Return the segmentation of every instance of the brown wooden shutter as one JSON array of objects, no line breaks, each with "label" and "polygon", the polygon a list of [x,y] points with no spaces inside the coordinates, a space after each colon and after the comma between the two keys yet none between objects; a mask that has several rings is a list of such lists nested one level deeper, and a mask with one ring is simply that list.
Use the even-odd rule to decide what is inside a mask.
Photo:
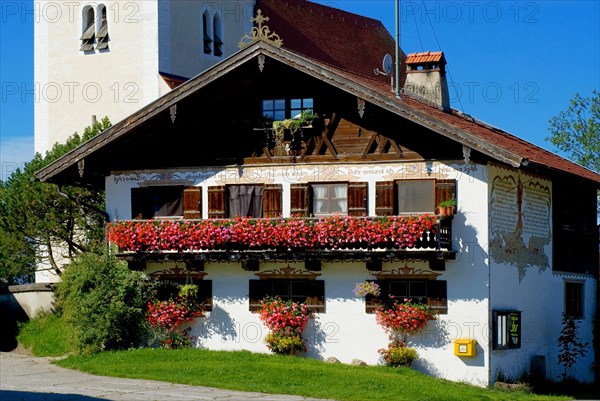
[{"label": "brown wooden shutter", "polygon": [[[457,199],[456,194],[456,180],[436,180],[435,195],[436,199],[435,200],[435,204],[436,210],[439,203],[451,199]],[[458,203],[455,207],[455,211],[458,205]]]},{"label": "brown wooden shutter", "polygon": [[368,183],[364,182],[350,182],[348,185],[348,215],[353,216],[367,216],[368,214],[367,206],[368,190]]},{"label": "brown wooden shutter", "polygon": [[290,192],[291,198],[291,215],[299,215],[303,217],[308,217],[310,212],[310,188],[309,184],[292,184]]},{"label": "brown wooden shutter", "polygon": [[376,216],[389,216],[395,214],[396,204],[395,181],[384,181],[382,182],[376,182]]},{"label": "brown wooden shutter", "polygon": [[185,219],[200,219],[202,216],[202,187],[185,187],[183,194],[183,202],[184,208],[183,215]]},{"label": "brown wooden shutter", "polygon": [[[305,303],[310,310],[317,312],[325,312],[325,285],[323,280],[317,280],[313,281],[306,281],[307,295],[306,293],[307,298]],[[294,295],[300,295],[298,294],[291,294]]]},{"label": "brown wooden shutter", "polygon": [[200,280],[194,283],[198,286],[198,300],[201,306],[203,311],[212,311],[213,306],[212,285],[212,280]]},{"label": "brown wooden shutter", "polygon": [[131,188],[131,219],[148,219],[154,217],[152,216],[153,212],[152,207],[151,197],[149,193],[148,188]]},{"label": "brown wooden shutter", "polygon": [[208,218],[226,218],[226,205],[225,186],[215,186],[211,187],[208,187]]},{"label": "brown wooden shutter", "polygon": [[429,280],[427,283],[427,304],[436,312],[442,314],[446,314],[448,310],[447,303],[447,282],[442,280]]},{"label": "brown wooden shutter", "polygon": [[263,218],[276,218],[282,216],[282,186],[279,184],[270,184],[264,186],[263,201]]},{"label": "brown wooden shutter", "polygon": [[272,280],[249,280],[249,310],[253,312],[259,311],[261,308],[261,301],[265,298],[273,295],[272,286]]}]

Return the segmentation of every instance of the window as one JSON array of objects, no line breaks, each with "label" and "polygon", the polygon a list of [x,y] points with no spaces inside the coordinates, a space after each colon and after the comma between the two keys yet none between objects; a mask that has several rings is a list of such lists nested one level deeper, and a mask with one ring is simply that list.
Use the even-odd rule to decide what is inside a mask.
[{"label": "window", "polygon": [[208,218],[216,218],[221,219],[239,216],[261,218],[274,218],[282,216],[282,189],[280,184],[265,184],[263,185],[244,185],[214,186],[208,187]]},{"label": "window", "polygon": [[574,318],[579,319],[583,318],[584,312],[583,282],[571,282],[567,281],[565,284],[565,314],[570,317]]},{"label": "window", "polygon": [[186,187],[182,185],[175,185],[173,186],[152,186],[137,188],[132,188],[131,193],[132,219],[147,219],[173,217],[183,217],[187,219],[197,219],[201,218],[202,208],[202,191],[201,187]]},{"label": "window", "polygon": [[203,43],[203,50],[205,54],[212,54],[212,39],[210,35],[211,30],[209,25],[210,21],[208,11],[205,11],[202,16]]},{"label": "window", "polygon": [[381,289],[381,293],[379,297],[375,297],[371,295],[366,295],[366,313],[373,313],[378,306],[385,305],[390,305],[393,301],[389,296],[394,296],[396,300],[402,302],[405,298],[413,302],[423,303],[428,305],[436,312],[442,314],[447,313],[447,285],[446,281],[438,280],[418,280],[386,279],[375,281]]},{"label": "window", "polygon": [[267,297],[278,297],[284,300],[290,300],[301,303],[305,303],[310,310],[317,312],[325,312],[324,281],[320,280],[284,279],[269,279],[265,280],[250,280],[249,285],[249,307],[250,311],[256,311],[260,310],[260,301]]},{"label": "window", "polygon": [[267,100],[263,100],[262,105],[262,114],[263,116],[272,120],[282,120],[286,118],[286,103],[285,99],[271,99]]},{"label": "window", "polygon": [[496,350],[513,349],[521,348],[521,311],[492,311],[492,332],[493,338],[492,349]]},{"label": "window", "polygon": [[555,180],[552,184],[552,202],[553,270],[558,271],[593,275],[597,277],[599,263],[597,213],[597,195],[596,188],[588,184],[566,180]]},{"label": "window", "polygon": [[212,280],[207,280],[189,279],[185,277],[167,275],[163,275],[158,278],[156,290],[156,296],[157,300],[162,301],[177,297],[177,296],[182,285],[189,284],[194,284],[198,286],[197,302],[201,305],[204,311],[211,311],[213,303],[212,300]]},{"label": "window", "polygon": [[272,120],[283,120],[287,118],[292,118],[298,115],[304,110],[313,110],[314,106],[313,98],[305,98],[285,99],[282,98],[278,99],[267,99],[262,101],[262,114],[263,116]]},{"label": "window", "polygon": [[132,219],[148,219],[164,217],[174,217],[183,216],[183,205],[182,198],[184,186],[154,186],[156,187],[133,188],[131,193],[132,205]]},{"label": "window", "polygon": [[313,98],[307,98],[305,99],[291,99],[290,104],[290,119],[295,117],[305,110],[313,110]]},{"label": "window", "polygon": [[108,32],[108,27],[107,10],[105,5],[101,4],[97,8],[100,20],[98,24],[99,28],[96,34],[97,41],[96,50],[108,50],[108,43],[109,39]]},{"label": "window", "polygon": [[96,28],[95,30],[95,14],[93,6],[87,6],[83,8],[82,17],[82,35],[80,39],[81,43],[80,51],[88,52],[94,50]]},{"label": "window", "polygon": [[213,21],[213,29],[214,51],[214,55],[220,57],[223,55],[223,50],[222,31],[221,20],[219,14],[215,14]]},{"label": "window", "polygon": [[348,185],[336,183],[334,184],[312,184],[313,198],[312,197],[313,206],[313,215],[317,217],[326,216],[334,214],[348,215]]},{"label": "window", "polygon": [[351,182],[347,183],[320,183],[310,184],[306,183],[298,184],[292,184],[290,188],[290,211],[292,215],[299,215],[304,217],[313,216],[326,216],[334,213],[353,216],[365,216],[369,213],[367,209],[368,185],[366,182]]},{"label": "window", "polygon": [[239,217],[250,217],[259,218],[263,217],[263,201],[264,187],[261,185],[232,185],[227,187],[228,199],[228,218]]},{"label": "window", "polygon": [[421,180],[408,180],[386,181],[376,183],[376,190],[375,207],[376,215],[380,216],[404,214],[436,213],[437,205],[443,201],[451,199],[457,200],[456,191],[456,180],[429,179]]},{"label": "window", "polygon": [[405,213],[433,213],[435,209],[435,180],[405,180],[397,182],[397,194],[398,210],[400,214]]}]

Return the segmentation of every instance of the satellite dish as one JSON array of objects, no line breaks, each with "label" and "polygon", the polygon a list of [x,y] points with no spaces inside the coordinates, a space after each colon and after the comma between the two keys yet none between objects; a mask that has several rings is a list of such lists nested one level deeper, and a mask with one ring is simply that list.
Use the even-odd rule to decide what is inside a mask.
[{"label": "satellite dish", "polygon": [[391,55],[390,54],[386,54],[383,59],[382,68],[384,73],[387,74],[391,74],[393,70],[393,60]]}]

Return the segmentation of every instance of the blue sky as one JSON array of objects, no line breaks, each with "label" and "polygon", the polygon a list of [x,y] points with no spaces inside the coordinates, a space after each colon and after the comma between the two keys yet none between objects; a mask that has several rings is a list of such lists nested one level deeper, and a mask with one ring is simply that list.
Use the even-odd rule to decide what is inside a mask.
[{"label": "blue sky", "polygon": [[[600,1],[493,1],[477,0],[455,1],[417,1],[401,0],[401,46],[405,52],[444,50],[448,63],[450,94],[453,107],[543,147],[552,149],[546,141],[548,120],[566,107],[576,91],[587,97],[595,89],[600,89]],[[33,112],[34,96],[29,92],[34,88],[33,63],[33,1],[3,0],[0,4],[0,166],[0,178],[5,178],[16,167],[33,156]],[[394,31],[394,0],[322,0],[321,3],[381,20],[393,35]],[[380,60],[374,60],[374,68],[380,64]]]}]

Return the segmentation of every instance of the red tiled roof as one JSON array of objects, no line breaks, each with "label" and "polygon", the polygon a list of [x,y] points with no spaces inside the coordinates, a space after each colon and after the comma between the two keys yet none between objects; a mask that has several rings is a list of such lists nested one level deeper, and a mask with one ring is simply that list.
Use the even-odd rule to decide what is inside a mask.
[{"label": "red tiled roof", "polygon": [[578,176],[600,183],[600,175],[577,164],[500,129],[491,127],[468,116],[463,115],[459,112],[453,109],[448,113],[426,104],[408,96],[403,96],[402,101],[406,104],[425,112],[429,115],[433,117],[446,122],[477,136],[483,140],[512,152],[529,161],[538,165],[551,169],[560,171]]},{"label": "red tiled roof", "polygon": [[189,78],[187,78],[167,73],[162,72],[158,72],[161,77],[170,88],[170,89],[174,89],[176,88],[185,82],[189,80]]},{"label": "red tiled roof", "polygon": [[381,75],[375,76],[374,69],[381,68],[383,57],[387,54],[395,55],[395,43],[392,37],[380,21],[322,5],[303,0],[256,0],[256,9],[261,9],[263,16],[269,17],[269,21],[265,23],[271,30],[279,35],[283,41],[283,48],[317,61],[364,77],[383,82],[389,82],[389,78]]},{"label": "red tiled roof", "polygon": [[408,54],[406,61],[405,60],[406,64],[434,63],[438,63],[442,60],[445,60],[443,52],[439,52],[428,52],[414,53]]},{"label": "red tiled roof", "polygon": [[402,94],[400,101],[390,89],[388,82],[378,82],[337,69],[337,73],[368,87],[380,94],[426,114],[430,117],[449,124],[457,128],[465,131],[481,139],[515,154],[528,161],[546,168],[563,172],[584,178],[600,184],[600,174],[585,168],[571,161],[520,138],[498,128],[493,127],[472,117],[453,109],[448,112],[443,111],[438,108],[425,103],[406,94]]}]

